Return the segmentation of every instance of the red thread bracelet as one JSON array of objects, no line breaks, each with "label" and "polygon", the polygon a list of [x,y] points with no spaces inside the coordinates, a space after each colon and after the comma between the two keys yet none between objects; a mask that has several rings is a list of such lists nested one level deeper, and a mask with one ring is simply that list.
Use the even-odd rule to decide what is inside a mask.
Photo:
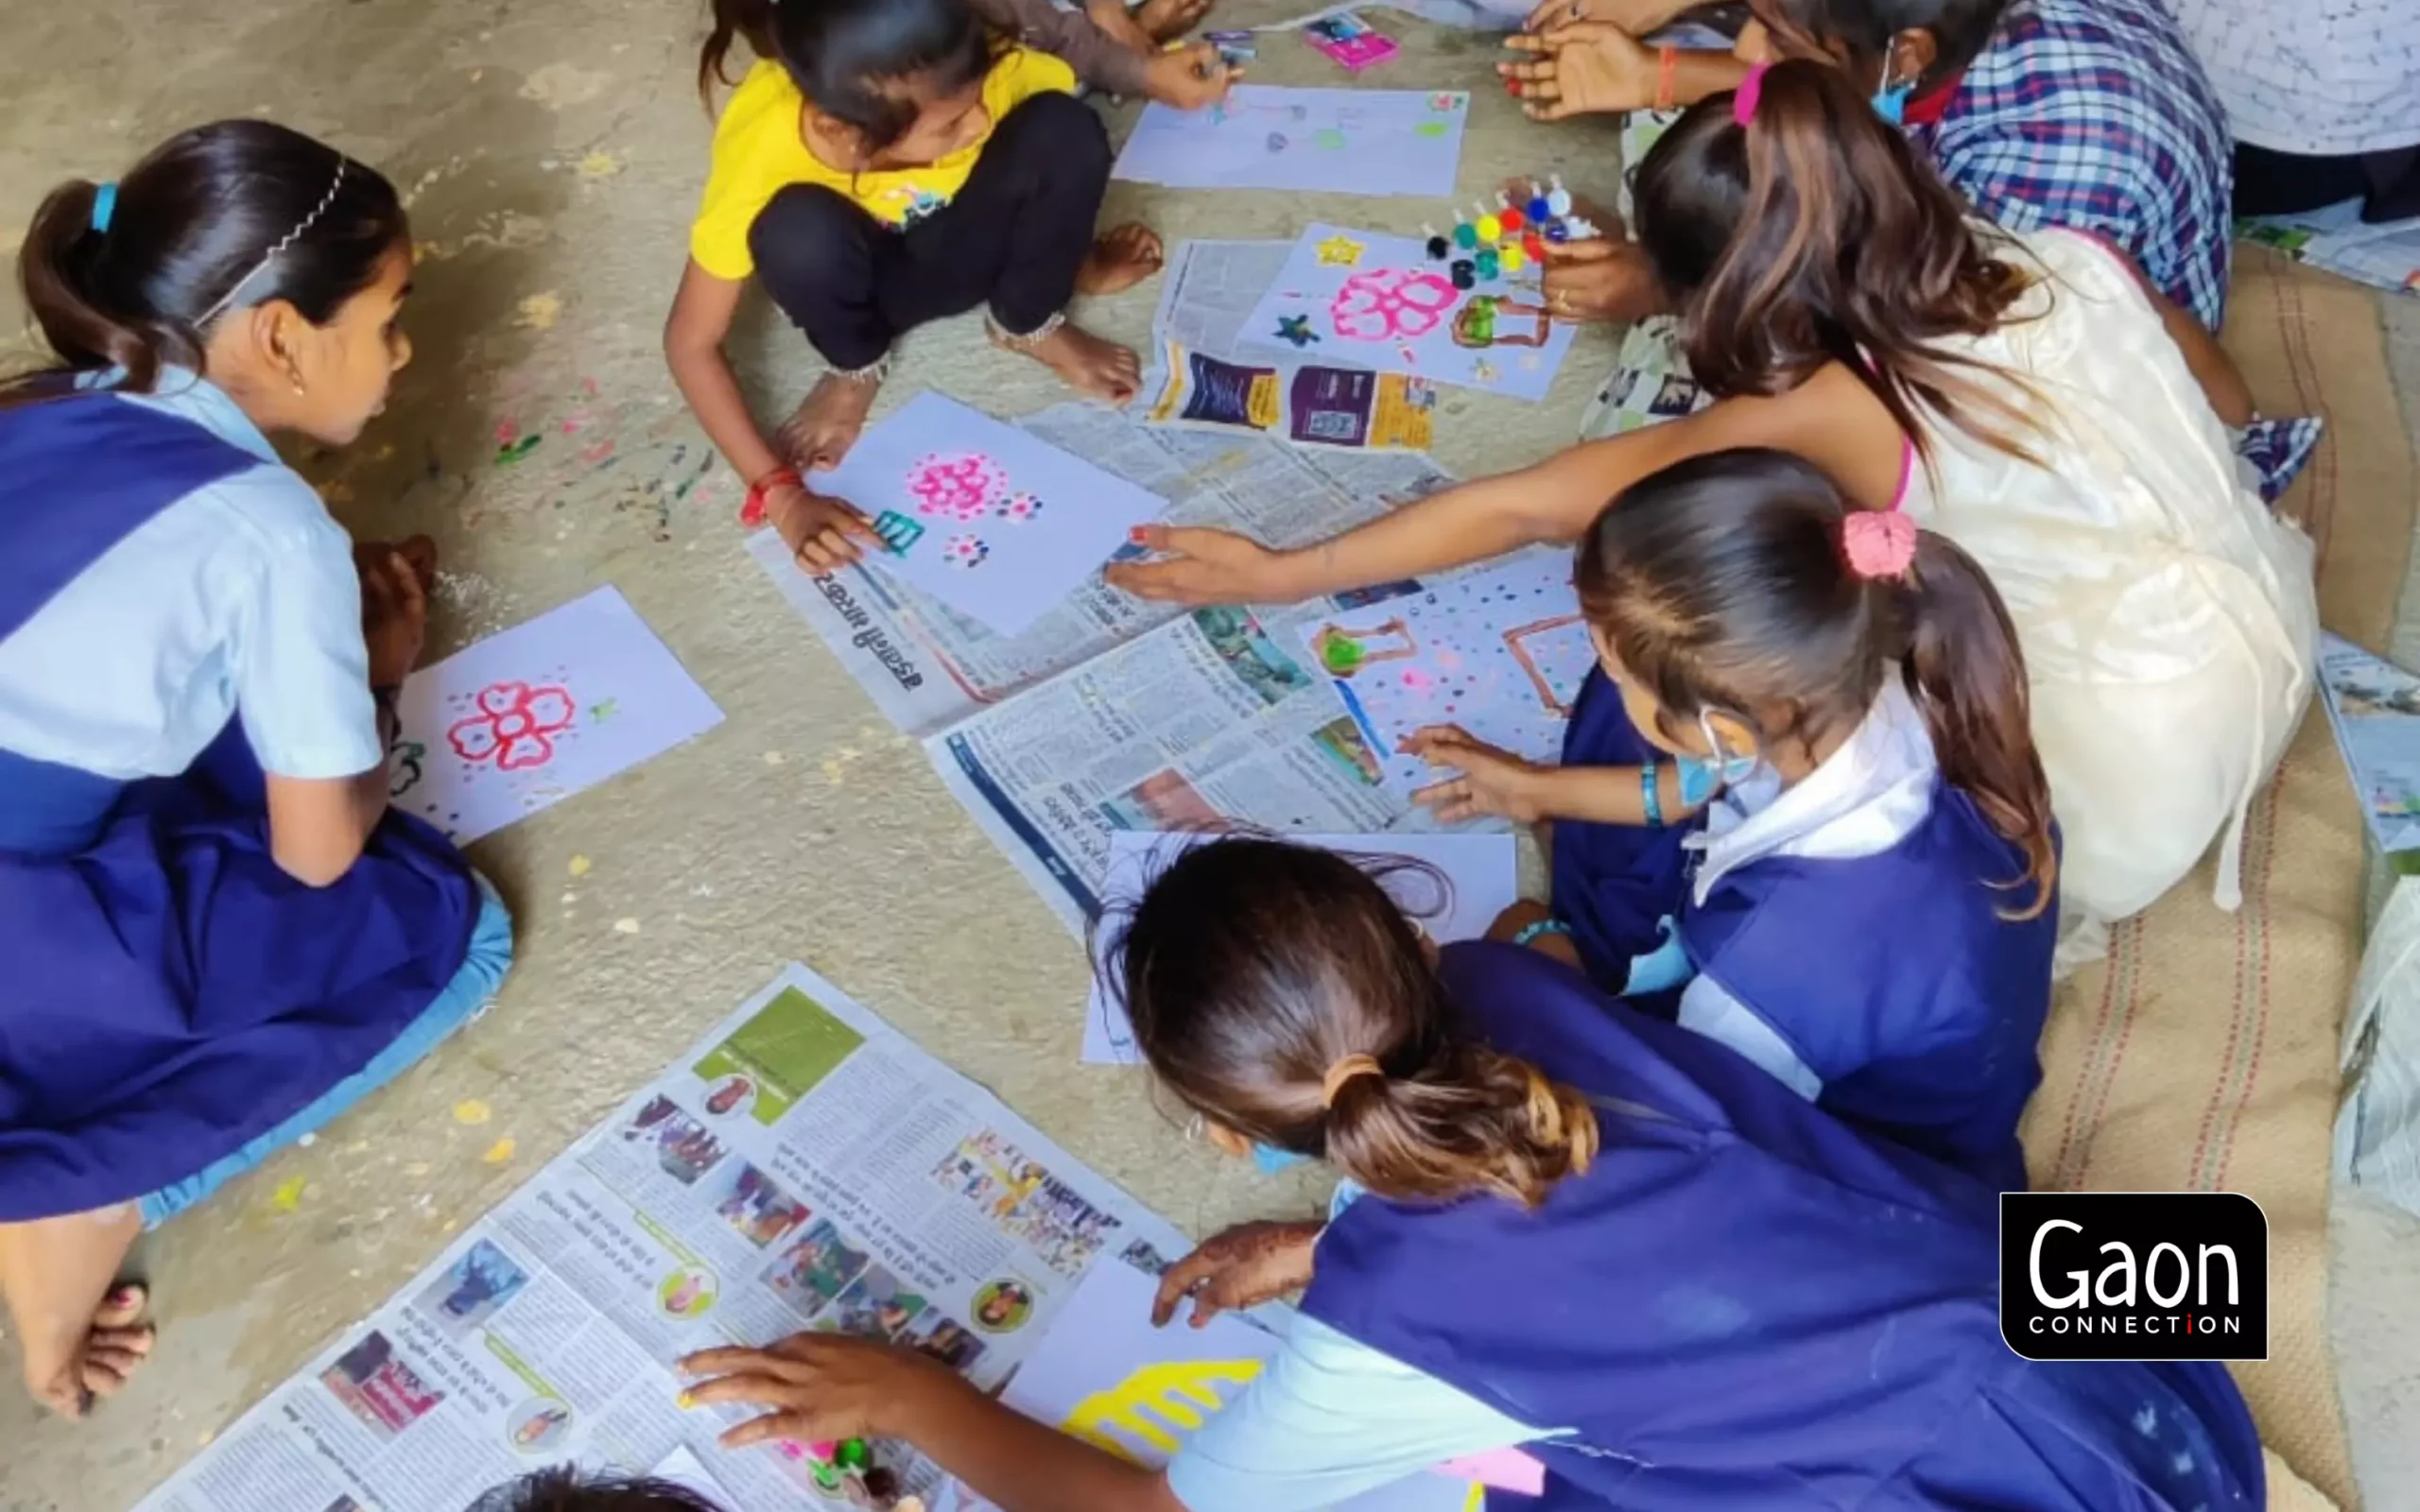
[{"label": "red thread bracelet", "polygon": [[1660,47],[1658,62],[1658,83],[1652,108],[1658,112],[1668,112],[1674,108],[1676,89],[1676,75],[1680,50],[1676,45],[1668,43]]},{"label": "red thread bracelet", "polygon": [[750,484],[739,515],[739,523],[745,527],[753,528],[767,523],[766,497],[773,489],[786,486],[804,488],[803,478],[796,470],[785,467],[775,469]]}]

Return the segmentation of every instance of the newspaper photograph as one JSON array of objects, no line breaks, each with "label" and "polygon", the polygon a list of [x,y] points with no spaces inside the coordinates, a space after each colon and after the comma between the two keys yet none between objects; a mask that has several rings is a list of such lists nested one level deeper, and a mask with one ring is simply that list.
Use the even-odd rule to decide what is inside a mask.
[{"label": "newspaper photograph", "polygon": [[[462,1235],[402,1292],[242,1418],[142,1504],[138,1512],[459,1512],[484,1491],[550,1463],[638,1474],[670,1465],[732,1508],[849,1505],[798,1446],[722,1450],[716,1435],[750,1416],[743,1408],[681,1408],[677,1357],[721,1343],[759,1344],[808,1329],[883,1338],[926,1352],[989,1391],[1000,1387],[1047,1333],[1080,1280],[1105,1261],[1154,1273],[1190,1246],[1179,1231],[1083,1166],[1011,1111],[804,966],[791,965],[614,1114]],[[942,1473],[900,1446],[875,1445],[875,1460],[928,1502],[942,1490]]]},{"label": "newspaper photograph", "polygon": [[[1189,240],[1180,245],[1165,271],[1164,292],[1154,318],[1151,360],[1130,412],[1153,425],[1194,428],[1235,435],[1262,435],[1305,445],[1423,452],[1431,442],[1438,389],[1423,378],[1312,362],[1306,350],[1298,360],[1274,357],[1264,348],[1245,356],[1245,320],[1286,267],[1292,242]],[[1284,337],[1299,344],[1308,333]]]}]

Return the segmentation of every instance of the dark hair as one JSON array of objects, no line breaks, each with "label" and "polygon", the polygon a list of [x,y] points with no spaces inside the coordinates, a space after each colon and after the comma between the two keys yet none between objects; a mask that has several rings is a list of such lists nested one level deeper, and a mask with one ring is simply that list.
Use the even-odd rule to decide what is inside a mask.
[{"label": "dark hair", "polygon": [[1879,82],[1878,69],[1896,37],[1912,29],[1931,33],[1936,55],[1921,84],[1927,86],[1968,66],[1986,47],[2011,0],[1764,0],[1759,9],[1778,44],[1789,56],[1831,55],[1835,45],[1847,55],[1843,60],[1876,74],[1856,81],[1869,90]]},{"label": "dark hair", "polygon": [[676,1483],[650,1478],[584,1477],[575,1466],[567,1464],[538,1470],[489,1490],[473,1503],[469,1512],[723,1512],[716,1503]]},{"label": "dark hair", "polygon": [[2005,606],[1980,567],[1946,538],[1922,531],[1905,580],[1862,576],[1849,569],[1842,536],[1853,506],[1820,469],[1787,452],[1741,449],[1691,457],[1641,480],[1616,497],[1580,541],[1574,576],[1582,606],[1624,673],[1653,697],[1672,736],[1710,711],[1746,719],[1767,741],[1822,742],[1864,719],[1894,662],[1927,727],[1943,773],[2025,857],[2025,872],[1994,885],[2032,889],[2014,918],[2035,918],[2054,901],[2057,860],[2048,783],[2031,738],[2026,669]]},{"label": "dark hair", "polygon": [[[1582,1095],[1466,1035],[1412,924],[1374,876],[1410,863],[1363,860],[1272,839],[1230,836],[1192,847],[1150,885],[1103,959],[1113,990],[1121,991],[1138,1048],[1163,1084],[1192,1108],[1258,1142],[1327,1161],[1382,1198],[1441,1201],[1484,1192],[1535,1207],[1561,1177],[1587,1169],[1599,1143],[1596,1118]],[[1352,1076],[1324,1106],[1323,1082],[1332,1067],[1354,1054],[1374,1057],[1382,1074]]]},{"label": "dark hair", "polygon": [[1962,201],[1836,67],[1807,60],[1772,65],[1750,125],[1737,124],[1730,93],[1696,104],[1649,151],[1633,187],[1640,240],[1661,284],[1685,302],[1685,350],[1697,381],[1717,396],[1786,393],[1829,363],[1841,363],[1886,406],[1903,432],[1926,450],[1917,409],[1927,406],[1990,445],[2032,460],[2020,437],[2033,426],[2018,405],[1976,380],[1986,373],[2021,381],[1941,346],[1945,338],[1982,336],[1996,328],[2030,281],[1979,236]]},{"label": "dark hair", "polygon": [[965,0],[712,0],[713,26],[700,53],[699,78],[701,94],[710,95],[715,82],[733,82],[722,70],[733,40],[745,39],[761,57],[778,59],[804,98],[819,111],[856,129],[873,150],[890,145],[913,125],[921,106],[903,86],[914,81],[936,94],[953,94],[986,76],[994,58],[993,36]]},{"label": "dark hair", "polygon": [[19,274],[25,301],[58,361],[0,387],[0,405],[55,394],[60,374],[124,368],[129,390],[150,391],[164,365],[201,369],[208,329],[226,310],[285,300],[314,324],[325,324],[351,299],[376,281],[385,258],[408,243],[408,218],[391,183],[375,170],[306,135],[264,120],[227,120],[181,132],[154,149],[118,180],[105,231],[94,226],[97,185],[79,179],[54,188],[39,207],[20,252]]}]

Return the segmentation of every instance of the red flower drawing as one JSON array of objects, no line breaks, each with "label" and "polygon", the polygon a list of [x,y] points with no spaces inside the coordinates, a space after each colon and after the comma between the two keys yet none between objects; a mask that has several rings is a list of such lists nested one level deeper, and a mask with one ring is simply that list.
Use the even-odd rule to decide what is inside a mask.
[{"label": "red flower drawing", "polygon": [[546,765],[556,753],[552,736],[573,725],[577,708],[567,692],[560,686],[532,687],[520,681],[506,681],[484,688],[475,697],[477,713],[452,725],[446,732],[450,746],[464,761],[475,764],[492,762],[502,771],[525,770]]}]

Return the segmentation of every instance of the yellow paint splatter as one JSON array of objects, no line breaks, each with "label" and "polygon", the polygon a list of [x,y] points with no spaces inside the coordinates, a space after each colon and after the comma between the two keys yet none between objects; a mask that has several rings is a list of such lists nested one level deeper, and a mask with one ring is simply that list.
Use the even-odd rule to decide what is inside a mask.
[{"label": "yellow paint splatter", "polygon": [[466,1125],[481,1125],[490,1122],[493,1116],[492,1108],[482,1100],[469,1099],[457,1104],[453,1110],[453,1115],[457,1123]]},{"label": "yellow paint splatter", "polygon": [[568,862],[567,869],[570,875],[576,878],[585,876],[592,868],[592,861],[584,854],[575,854]]},{"label": "yellow paint splatter", "polygon": [[519,301],[516,324],[525,329],[544,330],[551,329],[559,319],[562,309],[562,301],[558,293],[548,290],[527,297]]},{"label": "yellow paint splatter", "polygon": [[307,1184],[307,1177],[295,1175],[279,1183],[272,1195],[272,1207],[281,1213],[291,1213],[299,1211]]},{"label": "yellow paint splatter", "polygon": [[593,150],[586,154],[576,166],[576,172],[581,180],[593,181],[610,178],[621,173],[626,165],[625,161],[612,153],[601,150]]},{"label": "yellow paint splatter", "polygon": [[634,936],[640,933],[640,921],[635,918],[624,918],[615,920],[613,926],[614,932],[622,935]]},{"label": "yellow paint splatter", "polygon": [[511,1160],[516,1150],[516,1141],[508,1135],[497,1140],[482,1156],[483,1162],[492,1165],[500,1165]]}]

